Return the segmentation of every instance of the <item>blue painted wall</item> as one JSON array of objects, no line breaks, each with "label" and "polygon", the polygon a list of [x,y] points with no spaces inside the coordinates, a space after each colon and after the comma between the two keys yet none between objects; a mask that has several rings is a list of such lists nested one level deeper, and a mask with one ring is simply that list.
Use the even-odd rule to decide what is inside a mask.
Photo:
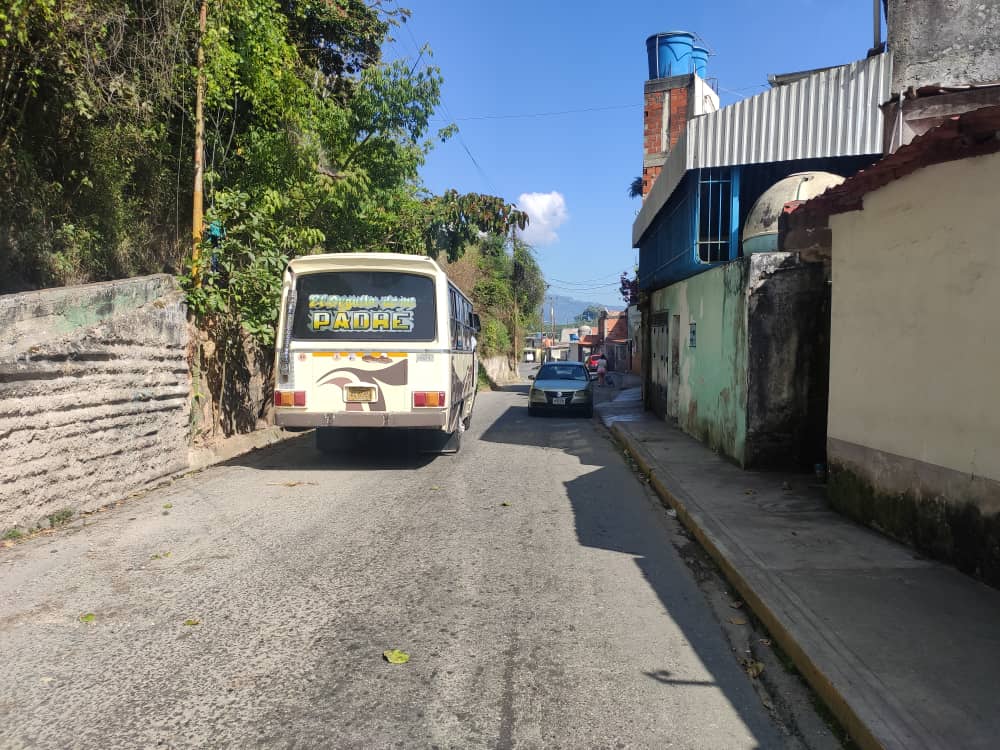
[{"label": "blue painted wall", "polygon": [[[714,267],[720,263],[704,263],[699,260],[698,241],[699,222],[704,212],[718,210],[718,206],[704,206],[701,198],[700,181],[710,170],[689,170],[640,243],[638,281],[641,290],[651,291],[690,277]],[[743,256],[740,239],[746,218],[757,199],[777,181],[797,172],[817,170],[829,172],[847,177],[878,160],[873,156],[799,160],[711,169],[715,172],[728,171],[732,187],[729,209],[730,244],[728,257],[719,262],[727,262]]]}]

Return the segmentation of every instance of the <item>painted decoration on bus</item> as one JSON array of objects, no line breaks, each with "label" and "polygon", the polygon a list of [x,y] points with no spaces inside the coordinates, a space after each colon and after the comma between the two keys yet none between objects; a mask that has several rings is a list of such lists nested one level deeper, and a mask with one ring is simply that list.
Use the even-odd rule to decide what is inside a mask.
[{"label": "painted decoration on bus", "polygon": [[[356,361],[349,366],[339,364],[320,374],[316,380],[316,385],[320,387],[330,385],[340,388],[346,411],[364,411],[383,412],[389,410],[399,411],[408,409],[409,390],[404,387],[408,384],[408,364],[405,358],[395,362],[391,358],[385,357],[391,364],[379,367],[380,358],[371,358],[365,357],[360,362]],[[360,403],[350,401],[347,396],[347,390],[350,385],[374,383],[378,386],[375,390],[375,397],[372,401]]]},{"label": "painted decoration on bus", "polygon": [[308,314],[309,326],[312,331],[379,332],[391,333],[396,332],[408,333],[413,331],[414,315],[418,305],[416,297],[325,294],[311,294],[308,299]]},{"label": "painted decoration on bus", "polygon": [[294,315],[293,336],[297,339],[336,341],[426,342],[435,340],[437,333],[437,314],[435,300],[435,283],[432,277],[397,271],[354,270],[322,272],[302,275],[297,281],[297,302]]}]

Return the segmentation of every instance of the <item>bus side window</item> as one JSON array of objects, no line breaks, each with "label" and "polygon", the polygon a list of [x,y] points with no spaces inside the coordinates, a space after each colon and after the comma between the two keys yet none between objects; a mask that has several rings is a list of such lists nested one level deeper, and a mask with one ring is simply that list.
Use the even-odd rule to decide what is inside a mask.
[{"label": "bus side window", "polygon": [[462,323],[465,333],[466,346],[470,351],[472,348],[472,331],[469,323],[471,316],[471,303],[467,301],[466,302],[463,309]]},{"label": "bus side window", "polygon": [[451,344],[451,349],[462,349],[461,332],[458,322],[458,308],[460,300],[455,290],[452,287],[449,291],[450,310]]}]

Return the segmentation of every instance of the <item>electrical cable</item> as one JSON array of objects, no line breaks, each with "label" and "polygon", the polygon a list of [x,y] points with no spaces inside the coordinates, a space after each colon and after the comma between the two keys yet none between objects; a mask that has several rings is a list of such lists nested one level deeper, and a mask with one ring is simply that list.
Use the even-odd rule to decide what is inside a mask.
[{"label": "electrical cable", "polygon": [[[473,154],[464,139],[461,130],[456,127],[455,133],[461,146],[472,162],[477,171],[484,180],[491,191],[493,195],[499,196],[499,192],[488,175]],[[409,27],[405,26],[408,35],[419,57],[422,53]],[[451,115],[450,111],[446,104],[442,93],[440,99],[440,105],[451,122],[455,122]]]}]

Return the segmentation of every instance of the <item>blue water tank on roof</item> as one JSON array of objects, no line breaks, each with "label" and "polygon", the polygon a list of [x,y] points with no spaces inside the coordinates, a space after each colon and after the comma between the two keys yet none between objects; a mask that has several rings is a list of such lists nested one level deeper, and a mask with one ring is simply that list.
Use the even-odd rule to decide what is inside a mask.
[{"label": "blue water tank on roof", "polygon": [[691,73],[693,69],[692,58],[692,51],[694,44],[694,35],[684,31],[674,31],[655,34],[647,38],[646,42],[649,76],[650,80],[672,76]]},{"label": "blue water tank on roof", "polygon": [[703,79],[707,77],[707,68],[709,52],[706,48],[695,45],[692,48],[691,56],[693,68],[693,72],[697,73]]}]

